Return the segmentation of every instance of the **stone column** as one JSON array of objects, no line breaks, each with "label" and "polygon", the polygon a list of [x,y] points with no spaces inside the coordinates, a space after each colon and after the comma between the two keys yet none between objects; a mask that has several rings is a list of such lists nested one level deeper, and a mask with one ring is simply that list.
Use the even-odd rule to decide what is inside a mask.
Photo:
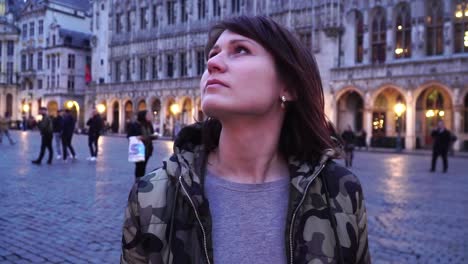
[{"label": "stone column", "polygon": [[461,140],[460,138],[462,130],[463,105],[456,105],[454,108],[454,128],[452,132],[457,136],[458,140],[456,142],[455,140],[454,147],[453,145],[455,151],[459,151],[461,147]]},{"label": "stone column", "polygon": [[415,149],[416,139],[416,126],[415,128],[416,120],[415,112],[416,110],[416,100],[413,100],[411,91],[408,91],[407,95],[406,106],[406,121],[405,142],[405,149],[408,150],[413,150]]},{"label": "stone column", "polygon": [[367,146],[370,146],[372,134],[372,110],[370,107],[366,107],[364,111],[364,128],[367,134],[366,142]]},{"label": "stone column", "polygon": [[125,124],[126,126],[125,119],[125,107],[124,105],[125,101],[123,100],[119,100],[119,130],[118,128],[119,133],[125,133]]}]

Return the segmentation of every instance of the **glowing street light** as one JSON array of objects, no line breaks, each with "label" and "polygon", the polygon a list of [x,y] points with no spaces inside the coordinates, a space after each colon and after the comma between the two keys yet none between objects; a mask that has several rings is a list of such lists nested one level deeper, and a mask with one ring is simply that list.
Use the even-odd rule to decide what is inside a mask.
[{"label": "glowing street light", "polygon": [[180,107],[177,103],[173,103],[170,107],[170,110],[173,115],[175,115],[179,114],[181,110],[180,111]]},{"label": "glowing street light", "polygon": [[430,109],[428,110],[427,110],[425,114],[427,116],[425,117],[431,118],[429,117],[434,117],[435,115],[435,114],[434,110]]},{"label": "glowing street light", "polygon": [[99,114],[103,114],[105,112],[106,108],[107,107],[103,104],[99,104],[96,106],[96,110],[97,110]]},{"label": "glowing street light", "polygon": [[24,111],[22,112],[29,112],[30,111],[30,107],[29,104],[23,104],[22,110]]},{"label": "glowing street light", "polygon": [[445,113],[442,109],[441,112],[440,110],[438,114],[440,117],[444,117]]}]

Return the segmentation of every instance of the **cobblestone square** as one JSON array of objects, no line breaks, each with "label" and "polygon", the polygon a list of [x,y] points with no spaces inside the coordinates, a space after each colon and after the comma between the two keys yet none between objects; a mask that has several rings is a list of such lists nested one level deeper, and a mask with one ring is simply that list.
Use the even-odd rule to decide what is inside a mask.
[{"label": "cobblestone square", "polygon": [[[89,154],[86,136],[74,135],[73,145],[78,154],[78,160],[66,163],[55,159],[52,165],[35,166],[30,162],[38,156],[40,140],[38,132],[22,132],[12,131],[13,137],[19,142],[13,146],[6,143],[0,144],[0,263],[118,263],[119,259],[123,213],[129,189],[133,182],[133,164],[127,162],[127,139],[120,137],[101,137],[99,144],[100,150],[98,161],[94,163],[85,160]],[[449,173],[442,173],[440,163],[436,173],[429,173],[430,156],[357,152],[353,170],[361,180],[365,193],[368,212],[370,247],[373,263],[468,263],[468,159],[456,157],[449,158]],[[171,151],[172,141],[155,141],[155,152],[148,165],[148,169],[156,168]]]}]

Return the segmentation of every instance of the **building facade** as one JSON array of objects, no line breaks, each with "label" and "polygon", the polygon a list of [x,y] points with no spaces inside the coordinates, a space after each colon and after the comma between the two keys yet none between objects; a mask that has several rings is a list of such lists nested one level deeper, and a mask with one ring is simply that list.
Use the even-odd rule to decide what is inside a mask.
[{"label": "building facade", "polygon": [[7,113],[10,114],[12,119],[15,120],[19,118],[19,111],[20,106],[18,103],[18,60],[19,40],[20,30],[15,24],[19,11],[22,7],[22,3],[15,1],[0,1],[0,117]]},{"label": "building facade", "polygon": [[91,47],[90,42],[91,34],[90,23],[91,19],[89,14],[90,6],[89,1],[51,0],[47,1],[29,0],[25,5],[17,22],[21,30],[19,58],[20,66],[18,100],[22,107],[21,112],[23,118],[35,117],[40,107],[47,107],[50,114],[55,115],[58,109],[69,108],[78,120],[79,127],[83,127],[84,113],[84,94],[87,86],[85,78],[87,66],[91,64]]},{"label": "building facade", "polygon": [[[468,54],[468,5],[466,0],[415,0],[411,1],[377,0],[357,1],[331,0],[309,1],[277,0],[193,0],[139,1],[95,0],[92,11],[93,78],[85,100],[86,115],[99,104],[114,132],[123,132],[136,111],[146,108],[154,113],[156,128],[165,135],[170,135],[176,122],[187,124],[203,118],[200,106],[199,79],[205,68],[205,55],[203,50],[210,24],[227,17],[241,14],[270,16],[296,33],[297,37],[312,50],[320,67],[326,100],[326,113],[341,132],[349,124],[355,131],[364,129],[367,133],[367,142],[374,146],[393,146],[400,134],[407,149],[428,147],[431,143],[430,132],[438,120],[443,120],[459,139],[455,145],[456,149],[468,148],[468,88],[467,84]],[[394,107],[398,104],[403,111],[397,115]]]}]

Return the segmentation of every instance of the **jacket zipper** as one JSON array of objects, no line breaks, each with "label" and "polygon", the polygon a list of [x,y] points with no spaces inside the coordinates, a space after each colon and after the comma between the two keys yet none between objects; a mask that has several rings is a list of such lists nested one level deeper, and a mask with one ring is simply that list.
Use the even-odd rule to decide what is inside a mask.
[{"label": "jacket zipper", "polygon": [[322,164],[320,168],[312,175],[312,178],[307,185],[304,192],[302,197],[299,203],[295,209],[292,218],[290,225],[289,232],[289,239],[290,259],[290,264],[294,264],[293,245],[293,229],[296,216],[297,213],[299,209],[304,201],[307,194],[309,188],[312,183],[325,166],[325,164]]},{"label": "jacket zipper", "polygon": [[211,264],[208,254],[207,246],[207,242],[206,233],[203,225],[201,221],[197,210],[192,199],[188,193],[181,179],[182,176],[179,176],[179,181],[181,185],[184,192],[188,198],[191,204],[193,209],[194,209],[195,215],[198,221],[202,231],[203,235],[203,239],[204,251],[206,259],[208,264]]}]

